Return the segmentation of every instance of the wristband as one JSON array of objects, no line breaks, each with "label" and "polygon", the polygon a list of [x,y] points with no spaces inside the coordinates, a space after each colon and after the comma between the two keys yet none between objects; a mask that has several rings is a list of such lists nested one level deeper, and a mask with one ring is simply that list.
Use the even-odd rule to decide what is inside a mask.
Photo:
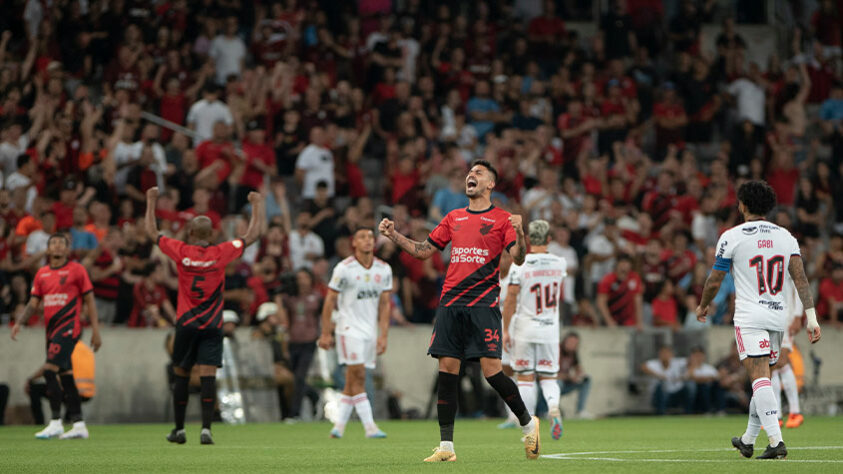
[{"label": "wristband", "polygon": [[818,325],[815,308],[810,308],[805,310],[805,311],[807,318],[807,327],[814,327],[818,326]]}]

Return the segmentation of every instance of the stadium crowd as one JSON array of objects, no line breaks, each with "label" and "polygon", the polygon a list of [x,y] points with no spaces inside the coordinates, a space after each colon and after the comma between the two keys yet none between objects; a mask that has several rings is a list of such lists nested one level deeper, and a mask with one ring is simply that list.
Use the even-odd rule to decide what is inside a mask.
[{"label": "stadium crowd", "polygon": [[[612,0],[598,18],[576,0],[456,2],[368,0],[342,3],[312,0],[256,1],[223,0],[183,1],[22,0],[9,2],[0,21],[0,312],[6,320],[24,307],[35,270],[42,264],[48,236],[57,230],[70,233],[74,257],[89,269],[102,322],[133,327],[169,327],[174,319],[175,273],[140,226],[146,188],[161,187],[158,215],[166,232],[181,237],[185,222],[199,213],[210,216],[221,239],[243,231],[248,220],[247,192],[259,189],[266,197],[269,224],[263,238],[227,269],[225,307],[240,314],[240,324],[273,330],[255,315],[262,302],[280,303],[277,319],[297,344],[314,344],[319,306],[311,294],[322,295],[333,264],[351,254],[349,234],[358,225],[372,226],[383,211],[391,215],[398,231],[421,241],[444,214],[467,203],[463,179],[470,160],[486,158],[501,171],[493,202],[511,212],[551,221],[555,230],[551,251],[567,259],[564,324],[677,328],[696,325],[693,313],[712,263],[718,234],[739,221],[734,190],[746,179],[765,179],[775,188],[780,205],[773,219],[799,236],[811,281],[817,284],[819,315],[838,326],[843,325],[843,206],[839,202],[843,165],[843,98],[840,1],[790,2],[792,22],[787,55],[753,58],[735,22],[763,19],[763,2]],[[430,323],[447,261],[412,259],[383,238],[376,251],[396,272],[393,317],[395,324]],[[717,298],[713,324],[729,324],[734,286],[727,280]],[[565,23],[572,18],[593,22],[596,34],[582,35]],[[703,24],[721,24],[714,42],[703,36]]]}]

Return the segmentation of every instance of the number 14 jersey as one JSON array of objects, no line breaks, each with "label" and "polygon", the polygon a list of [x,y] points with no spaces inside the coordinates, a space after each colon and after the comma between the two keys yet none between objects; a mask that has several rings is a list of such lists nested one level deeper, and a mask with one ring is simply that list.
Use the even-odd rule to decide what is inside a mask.
[{"label": "number 14 jersey", "polygon": [[788,312],[785,285],[785,276],[792,256],[801,256],[798,242],[786,229],[763,220],[744,222],[724,232],[717,243],[714,269],[727,272],[731,270],[736,289],[736,298],[734,322],[735,327],[742,327],[782,331],[786,329]]},{"label": "number 14 jersey", "polygon": [[535,343],[559,343],[559,304],[562,300],[562,281],[567,276],[565,259],[548,253],[526,255],[525,261],[521,266],[511,265],[509,276],[509,286],[518,286],[519,290],[516,310],[511,324],[512,337],[519,341]]}]

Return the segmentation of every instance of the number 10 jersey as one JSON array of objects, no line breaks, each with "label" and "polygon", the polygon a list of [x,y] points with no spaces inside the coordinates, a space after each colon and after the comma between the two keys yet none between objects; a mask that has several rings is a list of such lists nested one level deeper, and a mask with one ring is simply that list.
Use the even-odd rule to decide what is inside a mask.
[{"label": "number 10 jersey", "polygon": [[766,221],[758,220],[743,223],[724,232],[717,243],[714,269],[733,273],[736,291],[734,326],[744,328],[752,328],[782,331],[786,329],[789,311],[787,305],[785,278],[792,256],[801,256],[798,242],[786,229]]}]

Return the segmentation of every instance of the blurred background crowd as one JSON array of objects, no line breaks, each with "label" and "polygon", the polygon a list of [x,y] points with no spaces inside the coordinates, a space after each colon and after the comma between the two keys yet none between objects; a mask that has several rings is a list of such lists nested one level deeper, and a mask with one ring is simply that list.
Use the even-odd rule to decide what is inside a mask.
[{"label": "blurred background crowd", "polygon": [[[249,190],[265,193],[269,224],[263,238],[227,269],[225,307],[239,315],[236,325],[286,329],[291,343],[314,344],[321,298],[333,264],[350,255],[349,233],[358,225],[373,226],[381,216],[390,215],[399,231],[421,241],[445,213],[468,204],[463,191],[468,162],[484,157],[500,170],[493,203],[530,220],[546,218],[555,228],[551,252],[564,256],[569,267],[564,294],[564,324],[678,328],[697,324],[693,316],[721,231],[739,222],[734,191],[746,179],[765,179],[775,188],[780,204],[772,219],[798,235],[810,280],[815,284],[818,315],[839,327],[843,318],[843,205],[839,203],[843,165],[843,90],[841,56],[843,1],[643,0],[507,0],[438,2],[421,0],[285,1],[21,0],[4,2],[0,27],[0,312],[5,322],[22,310],[51,232],[69,232],[74,255],[91,273],[100,317],[108,326],[169,327],[174,319],[175,270],[139,224],[149,186],[163,189],[157,213],[166,232],[181,237],[185,222],[199,213],[211,216],[220,239],[233,238],[247,227]],[[377,253],[395,271],[394,324],[427,324],[434,314],[447,259],[417,261],[379,239]],[[748,24],[769,22],[774,8],[789,26],[770,57],[754,57],[742,31]],[[734,285],[726,279],[709,324],[730,324]],[[264,302],[276,302],[278,312],[256,316]],[[702,33],[714,25],[715,39]]]}]

